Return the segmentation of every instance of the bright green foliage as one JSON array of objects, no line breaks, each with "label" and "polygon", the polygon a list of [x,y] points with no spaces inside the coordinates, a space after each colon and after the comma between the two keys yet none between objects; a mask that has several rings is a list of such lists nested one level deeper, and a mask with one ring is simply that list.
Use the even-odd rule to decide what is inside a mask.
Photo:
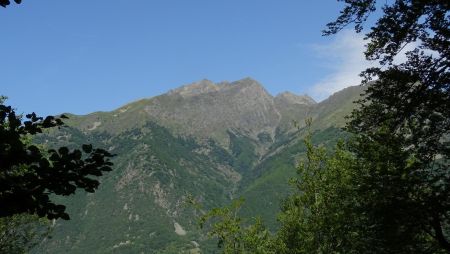
[{"label": "bright green foliage", "polygon": [[269,232],[262,223],[261,218],[256,218],[253,225],[248,226],[244,226],[242,221],[238,214],[240,208],[243,202],[243,199],[238,199],[233,201],[230,205],[220,208],[215,208],[200,218],[200,225],[203,229],[207,223],[210,227],[208,234],[208,236],[218,238],[218,247],[222,249],[224,254],[251,254],[261,254],[276,253],[275,250],[273,240]]},{"label": "bright green foliage", "polygon": [[[288,183],[291,178],[296,176],[295,170],[298,159],[305,157],[307,150],[303,140],[299,137],[306,135],[304,128],[299,133],[293,134],[298,138],[274,156],[269,157],[261,162],[255,169],[251,171],[252,175],[248,175],[242,179],[248,183],[241,183],[246,186],[241,195],[247,200],[241,210],[241,216],[248,218],[258,215],[262,217],[266,226],[272,231],[277,230],[280,226],[277,220],[276,215],[280,210],[281,203],[284,198],[291,193],[293,186]],[[319,131],[314,131],[311,138],[312,144],[320,144],[331,149],[335,146],[339,139],[345,137],[345,133],[338,128],[329,128]],[[278,149],[275,143],[273,150]],[[289,141],[284,141],[284,145]]]},{"label": "bright green foliage", "polygon": [[36,215],[22,214],[18,214],[10,217],[6,217],[0,218],[0,253],[17,254],[28,253],[28,251],[41,242],[50,232],[50,222],[44,218],[40,218]]},{"label": "bright green foliage", "polygon": [[290,181],[296,186],[296,191],[284,200],[279,217],[281,227],[277,235],[280,243],[278,253],[358,253],[352,250],[357,249],[359,241],[356,229],[361,222],[360,218],[355,217],[354,210],[354,195],[355,189],[352,183],[354,176],[352,170],[355,162],[352,154],[345,150],[342,143],[338,144],[334,153],[328,156],[325,147],[315,147],[311,142],[311,134],[304,140],[307,148],[307,158],[298,165],[298,176]]}]

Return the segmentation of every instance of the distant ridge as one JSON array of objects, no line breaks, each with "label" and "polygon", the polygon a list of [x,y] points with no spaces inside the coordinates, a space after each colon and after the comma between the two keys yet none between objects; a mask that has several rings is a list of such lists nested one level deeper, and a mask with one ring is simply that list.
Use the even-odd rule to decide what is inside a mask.
[{"label": "distant ridge", "polygon": [[[231,130],[237,130],[258,141],[258,135],[268,135],[273,139],[277,132],[288,132],[293,131],[292,122],[294,120],[301,122],[307,117],[317,118],[316,124],[323,126],[329,126],[337,123],[342,126],[344,122],[344,115],[351,109],[353,100],[357,99],[362,91],[361,87],[350,87],[334,94],[327,99],[318,103],[308,95],[299,95],[285,91],[273,97],[258,81],[248,77],[232,82],[227,81],[216,83],[206,79],[178,87],[158,96],[130,103],[111,112],[97,112],[84,117],[77,118],[74,124],[87,131],[93,131],[120,132],[144,124],[150,120],[156,122],[178,134],[189,135],[201,138],[213,138],[226,147],[229,142],[227,133]],[[339,108],[338,103],[347,106]],[[109,120],[113,126],[104,123]],[[331,117],[333,121],[328,121]]]},{"label": "distant ridge", "polygon": [[287,103],[296,104],[313,105],[317,103],[314,99],[307,95],[297,95],[287,91],[286,91],[279,94],[274,98],[276,99],[283,100],[287,102]]}]

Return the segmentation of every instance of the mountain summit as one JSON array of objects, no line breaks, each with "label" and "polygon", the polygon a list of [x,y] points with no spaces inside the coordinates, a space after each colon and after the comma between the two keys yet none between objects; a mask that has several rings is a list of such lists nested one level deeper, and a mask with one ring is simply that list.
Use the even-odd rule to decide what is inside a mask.
[{"label": "mountain summit", "polygon": [[[176,88],[164,94],[125,105],[109,114],[105,112],[94,113],[84,117],[76,117],[75,125],[86,131],[102,131],[117,133],[140,126],[150,121],[156,122],[161,125],[180,135],[189,135],[203,139],[213,139],[225,147],[229,146],[229,132],[239,132],[258,142],[258,136],[268,136],[272,141],[277,133],[293,131],[292,120],[301,121],[307,117],[317,117],[321,114],[320,119],[325,119],[323,115],[336,113],[335,108],[329,108],[330,103],[326,101],[317,104],[309,95],[297,95],[290,92],[283,92],[274,97],[257,81],[251,78],[245,78],[237,81],[215,83],[207,79],[202,80]],[[324,126],[329,124],[323,121],[319,123]]]},{"label": "mountain summit", "polygon": [[236,130],[246,133],[255,139],[260,132],[267,132],[273,135],[276,127],[280,120],[281,116],[275,107],[273,98],[264,88],[261,84],[251,78],[246,78],[241,80],[229,83],[225,82],[215,84],[208,80],[204,80],[180,87],[165,94],[152,98],[144,108],[150,117],[178,131],[196,136],[216,138],[219,142],[224,143],[228,137],[227,131]]},{"label": "mountain summit", "polygon": [[263,91],[267,93],[262,85],[257,81],[248,77],[231,83],[226,81],[218,83],[217,84],[207,79],[205,79],[189,84],[180,87],[169,91],[167,94],[170,95],[179,95],[183,97],[190,97],[195,96],[202,95],[215,92],[223,92],[233,90],[246,93],[253,92],[257,93]]},{"label": "mountain summit", "polygon": [[179,95],[183,97],[187,97],[199,95],[220,90],[220,87],[212,82],[212,81],[205,79],[202,80],[188,85],[185,85],[175,89],[168,92],[168,95]]},{"label": "mountain summit", "polygon": [[313,105],[317,103],[314,99],[307,95],[302,95],[302,96],[294,94],[290,92],[286,91],[277,95],[275,98],[277,100],[284,101],[287,103],[292,104],[309,105]]}]

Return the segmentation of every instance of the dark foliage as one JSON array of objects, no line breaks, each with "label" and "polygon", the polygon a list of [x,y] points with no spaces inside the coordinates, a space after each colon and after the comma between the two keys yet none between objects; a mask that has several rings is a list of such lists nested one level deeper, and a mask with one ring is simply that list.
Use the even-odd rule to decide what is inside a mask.
[{"label": "dark foliage", "polygon": [[78,187],[92,193],[99,185],[97,177],[110,170],[112,165],[109,159],[112,155],[104,150],[94,148],[90,145],[83,145],[81,149],[69,150],[66,146],[55,149],[45,150],[41,147],[30,142],[30,137],[39,133],[45,129],[63,126],[61,118],[50,116],[45,118],[37,117],[35,113],[26,115],[27,120],[22,122],[21,117],[17,116],[14,109],[1,103],[0,108],[0,217],[4,217],[22,213],[36,214],[41,217],[69,219],[69,215],[65,211],[65,206],[51,202],[50,195],[73,195]]},{"label": "dark foliage", "polygon": [[[10,2],[9,0],[0,0],[0,6],[7,8],[5,7],[7,6],[11,3]],[[20,0],[14,0],[15,3],[19,4],[23,1]]]},{"label": "dark foliage", "polygon": [[[382,253],[434,253],[441,249],[450,251],[450,85],[450,2],[439,0],[398,0],[391,2],[383,2],[383,15],[366,35],[368,42],[365,54],[367,59],[380,61],[381,67],[371,68],[362,73],[367,88],[364,99],[358,102],[360,107],[352,113],[347,129],[357,136],[352,145],[352,150],[365,168],[361,173],[360,183],[361,207],[371,221],[370,233],[367,237]],[[375,10],[377,0],[345,0],[346,6],[336,21],[329,24],[324,34],[334,34],[350,24],[354,24],[356,32],[361,32],[368,15]],[[407,61],[396,65],[393,58],[407,45],[413,45],[414,49],[406,53]]]}]

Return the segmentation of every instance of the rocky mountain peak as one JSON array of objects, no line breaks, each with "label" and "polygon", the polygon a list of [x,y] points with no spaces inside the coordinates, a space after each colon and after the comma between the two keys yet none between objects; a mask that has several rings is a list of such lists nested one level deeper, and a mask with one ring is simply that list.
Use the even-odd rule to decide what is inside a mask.
[{"label": "rocky mountain peak", "polygon": [[186,85],[182,86],[176,89],[169,91],[168,94],[171,95],[177,94],[183,97],[189,97],[207,93],[216,91],[220,90],[220,86],[219,86],[215,84],[211,81],[206,79],[205,79]]},{"label": "rocky mountain peak", "polygon": [[250,87],[254,89],[264,89],[264,87],[257,81],[249,77],[247,77],[240,80],[235,81],[230,84],[232,86],[242,88],[248,88]]},{"label": "rocky mountain peak", "polygon": [[[274,137],[276,131],[290,131],[292,120],[304,119],[306,115],[316,114],[322,116],[335,109],[334,100],[341,101],[340,96],[318,103],[306,95],[298,95],[288,92],[281,93],[275,97],[269,94],[263,86],[255,80],[250,78],[245,78],[237,81],[214,83],[209,80],[205,79],[177,88],[164,94],[132,103],[110,113],[106,112],[91,114],[79,121],[79,126],[87,132],[107,130],[112,133],[124,131],[141,126],[149,122],[155,122],[179,135],[192,136],[202,138],[210,138],[214,139],[226,147],[229,140],[229,131],[235,131],[257,141],[260,135]],[[350,90],[349,97],[354,94]],[[114,125],[107,123],[113,121]]]},{"label": "rocky mountain peak", "polygon": [[180,87],[169,91],[166,95],[177,95],[181,96],[185,98],[202,95],[202,96],[211,93],[218,92],[223,95],[229,96],[233,94],[240,96],[261,97],[268,99],[272,97],[259,82],[251,78],[247,77],[247,78],[232,82],[222,81],[224,82],[215,83],[207,79],[205,79],[189,84]]},{"label": "rocky mountain peak", "polygon": [[238,93],[242,96],[245,96],[251,98],[255,98],[259,99],[263,98],[269,100],[273,100],[272,96],[268,93],[266,89],[257,81],[251,78],[246,78],[233,82],[228,85],[228,89],[234,90],[234,91]]},{"label": "rocky mountain peak", "polygon": [[245,133],[250,136],[255,137],[261,132],[273,133],[278,123],[280,116],[274,104],[273,98],[263,87],[259,82],[250,78],[245,78],[240,80],[232,82],[223,82],[215,84],[208,80],[202,80],[179,88],[157,97],[147,103],[144,110],[150,117],[155,119],[163,125],[175,130],[179,130],[190,135],[204,137],[202,136],[212,137],[222,141],[228,139],[228,131],[235,129]]},{"label": "rocky mountain peak", "polygon": [[310,105],[313,105],[317,103],[316,101],[309,96],[307,95],[297,95],[287,91],[277,95],[275,98],[275,100],[281,101],[290,104]]}]

